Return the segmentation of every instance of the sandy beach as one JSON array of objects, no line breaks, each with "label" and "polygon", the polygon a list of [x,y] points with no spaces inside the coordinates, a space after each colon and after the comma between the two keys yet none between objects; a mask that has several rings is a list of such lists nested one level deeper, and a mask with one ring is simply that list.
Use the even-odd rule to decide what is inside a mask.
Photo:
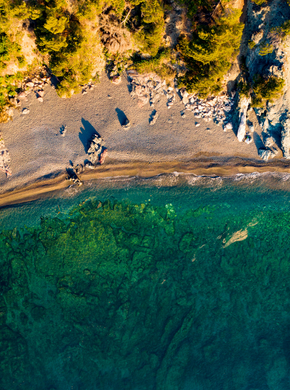
[{"label": "sandy beach", "polygon": [[[129,84],[123,75],[121,85],[113,85],[104,74],[99,84],[85,95],[77,95],[69,99],[60,99],[52,86],[47,85],[45,89],[44,102],[40,103],[32,92],[19,110],[15,110],[13,121],[0,125],[0,129],[6,146],[10,153],[12,176],[7,178],[5,174],[0,171],[0,207],[36,198],[47,192],[64,188],[72,183],[65,180],[66,170],[72,164],[83,163],[86,158],[86,145],[93,133],[98,132],[105,140],[108,151],[108,157],[104,165],[83,173],[80,177],[82,181],[107,177],[122,176],[130,176],[149,177],[163,173],[184,172],[197,174],[226,176],[242,173],[275,171],[282,172],[290,172],[290,162],[282,158],[282,152],[271,162],[266,163],[258,157],[256,142],[249,144],[239,142],[232,131],[224,132],[222,126],[199,119],[200,127],[195,126],[196,119],[189,110],[183,118],[180,113],[185,108],[179,96],[171,109],[167,109],[165,96],[154,108],[160,114],[155,125],[149,126],[149,119],[153,109],[149,104],[140,109],[129,93]],[[119,122],[120,113],[124,113],[131,121],[131,128],[125,131]],[[61,126],[67,126],[65,138],[60,135]],[[28,115],[21,114],[23,107],[30,110]],[[259,127],[256,120],[255,127],[259,138]]]}]

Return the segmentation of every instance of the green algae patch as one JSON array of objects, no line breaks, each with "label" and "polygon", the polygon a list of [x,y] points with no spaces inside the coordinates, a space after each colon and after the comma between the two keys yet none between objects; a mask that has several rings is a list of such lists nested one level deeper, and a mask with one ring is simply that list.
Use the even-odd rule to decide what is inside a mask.
[{"label": "green algae patch", "polygon": [[[252,210],[238,213],[222,203],[218,208],[206,206],[178,213],[170,203],[163,207],[125,202],[102,202],[92,199],[57,217],[42,217],[39,227],[2,231],[0,238],[0,285],[1,291],[0,330],[0,388],[12,390],[21,388],[38,389],[41,383],[43,389],[147,389],[168,390],[182,389],[190,384],[191,388],[228,390],[246,388],[248,383],[252,388],[287,389],[289,358],[290,281],[289,259],[285,254],[289,253],[290,213],[270,210]],[[278,361],[279,367],[278,374],[274,363]]]}]

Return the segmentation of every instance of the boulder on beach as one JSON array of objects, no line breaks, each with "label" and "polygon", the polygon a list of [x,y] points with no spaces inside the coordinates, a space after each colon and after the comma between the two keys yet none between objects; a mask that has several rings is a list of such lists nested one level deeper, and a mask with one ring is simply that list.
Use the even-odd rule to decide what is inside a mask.
[{"label": "boulder on beach", "polygon": [[87,153],[89,157],[89,161],[94,165],[97,165],[98,163],[103,164],[105,160],[107,153],[107,148],[104,147],[104,143],[105,143],[101,136],[97,134],[93,134],[92,138],[89,140],[88,145],[88,149]]},{"label": "boulder on beach", "polygon": [[111,82],[116,85],[119,85],[121,82],[122,81],[121,76],[116,75],[112,77]]},{"label": "boulder on beach", "polygon": [[121,125],[123,129],[128,130],[131,126],[131,124],[128,118],[126,116],[126,118],[123,124]]},{"label": "boulder on beach", "polygon": [[258,151],[258,153],[259,157],[265,161],[267,161],[271,158],[275,157],[276,153],[271,150],[272,149],[268,149],[260,148]]},{"label": "boulder on beach", "polygon": [[156,110],[154,110],[151,115],[150,120],[149,118],[149,123],[151,126],[155,124],[158,118],[158,114]]}]

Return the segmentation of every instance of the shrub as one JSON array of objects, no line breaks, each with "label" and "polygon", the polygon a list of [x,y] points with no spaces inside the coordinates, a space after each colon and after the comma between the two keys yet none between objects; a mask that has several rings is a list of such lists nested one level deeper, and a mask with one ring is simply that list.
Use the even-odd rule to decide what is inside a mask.
[{"label": "shrub", "polygon": [[266,0],[252,0],[255,4],[260,6],[268,1]]},{"label": "shrub", "polygon": [[272,45],[271,44],[263,43],[263,45],[262,43],[260,47],[259,54],[260,56],[264,56],[273,52],[274,49]]},{"label": "shrub", "polygon": [[248,42],[248,46],[251,50],[252,49],[256,46],[256,43],[254,41],[250,40]]},{"label": "shrub", "polygon": [[257,75],[254,79],[253,88],[252,103],[253,107],[262,107],[267,101],[272,102],[277,99],[281,97],[285,83],[283,79],[276,76],[271,76],[267,78]]},{"label": "shrub", "polygon": [[250,84],[244,79],[238,83],[238,87],[239,95],[242,97],[249,97],[250,92],[251,88]]},{"label": "shrub", "polygon": [[156,56],[149,59],[145,59],[135,58],[134,61],[133,68],[137,70],[140,73],[149,73],[153,72],[159,75],[163,79],[169,82],[175,77],[176,71],[170,66],[168,64],[171,59],[170,49],[165,49],[167,50],[160,51]]}]

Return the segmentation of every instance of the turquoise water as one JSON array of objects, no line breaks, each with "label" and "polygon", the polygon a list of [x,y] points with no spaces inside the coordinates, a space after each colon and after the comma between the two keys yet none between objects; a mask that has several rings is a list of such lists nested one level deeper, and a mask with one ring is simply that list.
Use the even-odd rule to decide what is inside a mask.
[{"label": "turquoise water", "polygon": [[40,389],[54,390],[77,389],[180,390],[236,389],[255,390],[290,389],[290,198],[288,177],[251,176],[232,179],[184,177],[175,175],[146,180],[122,180],[110,183],[106,182],[89,183],[82,189],[72,188],[36,202],[0,210],[1,233],[0,240],[0,287],[1,291],[0,330],[0,389]]}]

